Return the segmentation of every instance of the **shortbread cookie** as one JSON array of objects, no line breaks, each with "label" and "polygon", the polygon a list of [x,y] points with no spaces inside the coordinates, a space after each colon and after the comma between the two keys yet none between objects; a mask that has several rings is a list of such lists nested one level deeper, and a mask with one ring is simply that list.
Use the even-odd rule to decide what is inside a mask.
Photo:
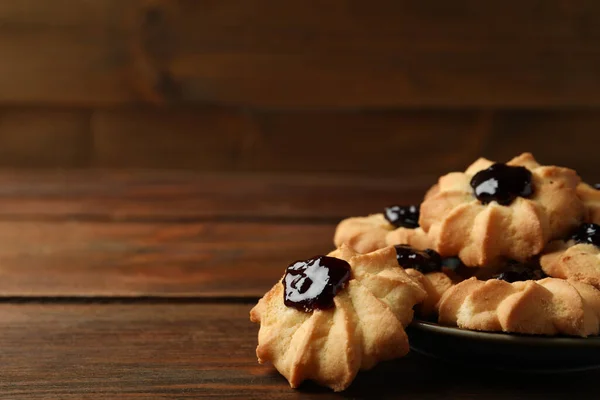
[{"label": "shortbread cookie", "polygon": [[342,220],[337,226],[334,237],[334,243],[336,247],[343,245],[347,245],[361,253],[368,253],[387,246],[386,241],[387,234],[393,230],[393,226],[384,218],[383,214],[373,214],[366,217],[353,217]]},{"label": "shortbread cookie", "polygon": [[530,153],[525,153],[505,164],[495,163],[481,157],[463,173],[454,172],[439,178],[437,189],[421,204],[419,224],[428,234],[432,247],[443,256],[458,255],[465,264],[471,266],[482,266],[495,264],[504,259],[523,261],[540,253],[549,240],[563,237],[581,222],[584,212],[583,204],[575,192],[580,179],[574,170],[553,166],[540,166]]},{"label": "shortbread cookie", "polygon": [[415,269],[407,269],[406,273],[420,283],[424,288],[427,293],[425,300],[420,304],[418,306],[418,314],[420,317],[427,318],[433,315],[437,314],[440,301],[444,293],[454,285],[454,283],[447,273],[439,271],[440,272],[430,272],[424,274]]},{"label": "shortbread cookie", "polygon": [[444,265],[444,261],[438,253],[430,249],[422,250],[414,249],[407,245],[396,245],[395,247],[398,264],[404,268],[407,274],[419,282],[424,288],[427,293],[427,296],[422,303],[418,305],[417,310],[420,317],[427,318],[437,313],[438,304],[442,295],[460,279],[452,270]]},{"label": "shortbread cookie", "polygon": [[282,280],[269,291],[250,312],[251,321],[260,323],[259,342],[256,352],[260,363],[271,362],[280,373],[286,377],[292,387],[297,387],[303,380],[313,380],[338,392],[347,388],[360,370],[370,369],[380,361],[401,357],[409,351],[408,341],[404,327],[412,321],[414,305],[422,301],[426,295],[424,289],[398,266],[394,249],[390,247],[367,254],[358,254],[346,245],[328,255],[294,263],[289,266]]},{"label": "shortbread cookie", "polygon": [[541,256],[540,262],[544,271],[550,276],[558,278],[574,280],[590,284],[600,289],[600,225],[588,223],[580,226],[569,239],[565,241],[561,240],[554,241],[549,244],[545,254]]},{"label": "shortbread cookie", "polygon": [[403,244],[408,245],[414,248],[422,250],[430,248],[431,244],[427,233],[423,231],[420,227],[411,229],[405,228],[398,228],[391,231],[387,234],[386,239],[386,245],[396,245]]},{"label": "shortbread cookie", "polygon": [[360,253],[367,253],[390,245],[401,244],[406,244],[419,249],[425,249],[429,247],[429,240],[427,234],[418,226],[419,214],[419,206],[393,206],[385,208],[384,213],[374,214],[364,217],[353,217],[345,219],[338,224],[334,237],[334,244],[338,247],[345,243]]},{"label": "shortbread cookie", "polygon": [[439,323],[472,330],[489,331],[500,331],[514,333],[546,335],[555,335],[560,334],[583,337],[598,334],[600,330],[600,291],[590,285],[581,282],[552,278],[537,280],[518,281],[511,283],[497,279],[482,281],[471,278],[452,287],[443,294],[439,307]]},{"label": "shortbread cookie", "polygon": [[577,194],[581,199],[586,209],[585,222],[600,224],[600,184],[591,185],[582,182],[577,188]]}]

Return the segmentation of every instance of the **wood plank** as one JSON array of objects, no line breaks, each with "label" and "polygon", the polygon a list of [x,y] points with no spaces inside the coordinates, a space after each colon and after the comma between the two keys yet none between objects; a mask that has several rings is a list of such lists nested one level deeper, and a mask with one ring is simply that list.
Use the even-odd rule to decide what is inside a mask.
[{"label": "wood plank", "polygon": [[248,171],[321,172],[351,174],[371,174],[391,176],[440,175],[449,171],[462,169],[481,154],[503,161],[522,151],[533,151],[542,161],[574,167],[587,179],[596,179],[593,146],[585,146],[595,140],[600,126],[600,113],[595,110],[538,110],[516,111],[435,110],[421,111],[413,110],[338,112],[243,112],[230,109],[207,107],[172,109],[157,109],[149,108],[93,111],[70,108],[9,108],[0,108],[0,167],[82,167],[91,166],[110,168],[177,168],[207,171]]},{"label": "wood plank", "polygon": [[189,172],[157,171],[74,170],[48,171],[0,170],[0,219],[54,219],[152,221],[188,221],[243,218],[260,219],[328,221],[333,223],[347,216],[375,213],[391,203],[418,203],[436,176],[417,176],[402,178],[378,178],[315,174],[203,174]]},{"label": "wood plank", "polygon": [[86,111],[67,110],[23,109],[6,108],[0,110],[0,166],[21,167],[84,167],[89,165],[92,151],[92,139],[89,127],[90,113]]},{"label": "wood plank", "polygon": [[[181,95],[174,97],[171,90],[156,90],[156,97],[166,102],[175,100],[185,102],[198,101],[222,105],[240,105],[259,108],[343,109],[403,107],[480,107],[492,108],[573,107],[599,107],[600,97],[597,93],[600,83],[595,73],[600,67],[599,52],[575,53],[572,59],[566,51],[547,55],[532,51],[513,51],[499,52],[491,50],[485,51],[457,53],[415,52],[370,55],[358,54],[328,55],[312,54],[305,55],[253,54],[200,54],[191,50],[172,61],[169,74],[162,72],[159,76],[169,76],[169,88],[176,86]],[[153,87],[161,87],[156,82],[152,82]]]},{"label": "wood plank", "polygon": [[124,21],[129,14],[129,6],[123,7],[125,3],[119,0],[78,1],[66,0],[22,0],[18,1],[0,0],[0,50],[2,54],[0,65],[0,103],[11,105],[18,104],[58,104],[71,106],[112,104],[133,101],[137,98],[128,80],[126,27]]},{"label": "wood plank", "polygon": [[[594,102],[595,95],[583,86],[595,80],[593,72],[598,63],[597,55],[599,31],[591,16],[599,13],[598,7],[588,2],[570,8],[557,3],[539,7],[538,2],[524,2],[512,7],[500,2],[487,2],[485,7],[468,1],[458,3],[450,9],[441,2],[415,5],[393,1],[379,1],[361,5],[343,0],[330,2],[316,13],[312,4],[300,1],[280,3],[272,0],[247,2],[243,4],[222,2],[207,8],[206,3],[182,0],[175,4],[165,1],[146,11],[138,38],[143,67],[152,66],[181,89],[179,98],[267,107],[339,107],[452,106],[481,105],[489,106],[556,105],[576,92],[584,103]],[[157,54],[166,47],[165,41],[179,50]],[[168,90],[162,97],[167,100],[174,92]]]},{"label": "wood plank", "polygon": [[298,259],[305,259],[318,254],[325,254],[333,249],[334,225],[320,225],[235,222],[175,224],[135,223],[27,222],[0,222],[0,296],[125,296],[210,297],[260,297],[280,278],[288,265]]},{"label": "wood plank", "polygon": [[410,176],[416,174],[438,174],[467,165],[481,153],[483,139],[490,133],[491,113],[472,111],[392,111],[347,113],[339,112],[246,112],[214,108],[175,110],[123,110],[95,111],[91,127],[94,137],[94,166],[113,168],[129,167],[154,168],[189,168],[207,170],[228,170],[294,172],[367,173],[396,176]]},{"label": "wood plank", "polygon": [[95,138],[95,165],[106,167],[136,167],[212,169],[293,172],[328,172],[372,174],[403,177],[418,174],[435,176],[462,169],[481,155],[500,160],[506,160],[523,151],[533,151],[542,161],[573,167],[586,176],[591,175],[596,169],[593,147],[585,144],[595,141],[600,127],[600,113],[595,110],[537,110],[515,111],[435,110],[421,111],[413,110],[338,112],[240,112],[217,108],[175,110],[117,110],[95,112],[92,127]]},{"label": "wood plank", "polygon": [[52,28],[63,29],[82,29],[91,30],[108,27],[114,29],[118,27],[118,19],[110,18],[123,7],[119,7],[120,0],[83,1],[63,0],[54,0],[50,2],[42,0],[21,0],[17,2],[8,0],[1,0],[0,5],[0,24],[3,30],[30,29],[48,29]]},{"label": "wood plank", "polygon": [[[594,41],[600,34],[600,29],[589,13],[598,12],[598,6],[592,2],[576,1],[568,5],[549,1],[542,5],[527,0],[518,5],[489,0],[485,5],[459,0],[451,7],[441,2],[416,3],[381,0],[365,3],[342,0],[335,0],[321,6],[318,13],[314,12],[314,3],[294,0],[283,3],[272,0],[255,0],[242,3],[222,2],[207,7],[208,2],[192,0],[179,0],[174,7],[169,1],[155,1],[152,11],[156,23],[161,22],[156,14],[162,12],[167,20],[175,12],[181,29],[187,33],[188,39],[207,51],[215,48],[210,46],[218,44],[230,51],[291,53],[290,49],[339,51],[349,49],[367,51],[435,50],[441,51],[480,50],[485,47],[516,48],[532,47],[550,51],[563,50],[570,47],[577,51],[596,48]],[[503,24],[510,19],[511,25]],[[200,22],[194,27],[193,21]]]},{"label": "wood plank", "polygon": [[121,168],[180,168],[209,170],[239,170],[242,154],[247,144],[256,134],[256,127],[251,116],[241,112],[230,111],[217,108],[200,108],[198,109],[160,109],[95,111],[92,120],[91,125],[94,141],[93,165],[98,167]]},{"label": "wood plank", "polygon": [[484,146],[484,154],[499,160],[507,160],[522,151],[532,151],[542,163],[567,166],[576,169],[583,179],[593,182],[600,182],[595,144],[600,137],[600,114],[588,110],[554,111],[540,111],[514,112],[498,112],[494,117],[492,133]]},{"label": "wood plank", "polygon": [[154,398],[333,399],[350,396],[354,398],[425,399],[458,399],[471,398],[504,399],[561,398],[594,399],[598,376],[598,370],[566,375],[558,379],[507,372],[500,373],[480,368],[448,365],[412,354],[405,358],[377,366],[374,370],[360,373],[352,386],[340,395],[307,383],[298,390],[290,389],[286,381],[270,367],[257,365],[255,354],[257,327],[248,321],[249,305],[201,304],[156,305],[82,304],[77,305],[26,304],[16,305],[2,304],[0,308],[0,342],[2,366],[0,389],[5,397],[13,399]]},{"label": "wood plank", "polygon": [[121,37],[100,31],[90,32],[80,29],[39,28],[18,28],[6,29],[0,24],[0,50],[2,57],[0,64],[0,103],[4,105],[38,105],[42,104],[76,106],[113,104],[133,101],[137,98],[129,82],[125,62],[126,56]]},{"label": "wood plank", "polygon": [[342,0],[330,2],[315,14],[313,5],[302,1],[278,2],[270,0],[241,3],[183,1],[155,1],[151,7],[137,9],[137,28],[132,39],[133,69],[140,78],[136,85],[145,97],[161,102],[200,101],[209,103],[274,108],[336,108],[422,106],[473,106],[502,107],[576,105],[599,105],[600,101],[596,88],[600,83],[595,73],[600,63],[598,52],[599,31],[592,16],[600,14],[600,8],[588,1],[569,8],[557,3],[540,8],[538,2],[524,2],[509,8],[502,2],[483,7],[465,0],[451,9],[441,3],[410,7],[407,3],[385,0],[362,6]]},{"label": "wood plank", "polygon": [[[450,170],[461,168],[480,153],[485,137],[489,134],[491,114],[477,111],[418,111],[413,110],[357,113],[330,113],[264,114],[259,119],[262,135],[254,138],[247,158],[248,170],[262,170],[354,173],[396,176],[400,178],[418,175],[438,175]],[[449,151],[457,147],[461,151]]]},{"label": "wood plank", "polygon": [[448,107],[482,106],[489,107],[599,106],[600,80],[596,73],[600,64],[598,19],[600,8],[594,1],[553,2],[524,1],[510,5],[496,0],[483,5],[467,0],[456,1],[452,8],[441,2],[422,4],[381,0],[364,4],[340,0],[320,4],[318,14],[311,2],[262,0],[235,2],[200,0],[130,0],[99,0],[92,2],[55,1],[50,8],[44,0],[13,1],[0,0],[0,47],[4,62],[0,63],[0,103],[120,104],[143,101],[162,103],[202,103],[252,107],[281,108]]}]

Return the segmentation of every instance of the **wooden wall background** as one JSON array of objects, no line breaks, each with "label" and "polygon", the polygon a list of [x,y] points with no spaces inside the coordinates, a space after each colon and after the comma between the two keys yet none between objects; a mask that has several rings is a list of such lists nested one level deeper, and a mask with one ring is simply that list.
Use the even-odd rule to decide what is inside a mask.
[{"label": "wooden wall background", "polygon": [[54,168],[177,168],[210,171],[325,172],[398,176],[431,175],[463,167],[480,154],[503,160],[523,150],[532,150],[542,161],[577,167],[586,179],[599,180],[597,157],[600,132],[600,2],[593,0],[449,1],[253,0],[0,0],[0,166]]}]

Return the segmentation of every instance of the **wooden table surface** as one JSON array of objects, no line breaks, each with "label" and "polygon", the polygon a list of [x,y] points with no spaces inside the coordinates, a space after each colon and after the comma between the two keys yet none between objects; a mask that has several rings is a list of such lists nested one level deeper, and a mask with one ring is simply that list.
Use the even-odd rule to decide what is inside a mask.
[{"label": "wooden table surface", "polygon": [[338,395],[309,383],[295,391],[269,366],[258,366],[254,352],[258,327],[249,322],[248,313],[253,304],[280,276],[290,260],[330,251],[335,222],[346,215],[371,213],[392,202],[416,202],[430,182],[422,178],[404,182],[328,176],[202,175],[180,172],[112,172],[102,171],[40,172],[2,171],[0,181],[0,399],[196,398],[291,399],[301,398],[502,399],[595,398],[600,371],[561,375],[520,375],[445,364],[412,354],[401,360],[381,364],[372,371],[361,373],[349,390]]}]

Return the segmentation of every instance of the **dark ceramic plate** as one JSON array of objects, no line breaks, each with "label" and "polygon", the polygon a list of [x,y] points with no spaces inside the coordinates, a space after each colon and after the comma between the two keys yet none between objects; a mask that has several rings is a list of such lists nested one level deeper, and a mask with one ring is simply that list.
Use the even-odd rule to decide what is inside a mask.
[{"label": "dark ceramic plate", "polygon": [[507,370],[534,372],[564,372],[600,368],[600,337],[596,336],[585,338],[533,336],[510,334],[471,331],[422,321],[415,321],[407,328],[410,341],[411,349],[419,353],[432,357],[473,366]]}]

